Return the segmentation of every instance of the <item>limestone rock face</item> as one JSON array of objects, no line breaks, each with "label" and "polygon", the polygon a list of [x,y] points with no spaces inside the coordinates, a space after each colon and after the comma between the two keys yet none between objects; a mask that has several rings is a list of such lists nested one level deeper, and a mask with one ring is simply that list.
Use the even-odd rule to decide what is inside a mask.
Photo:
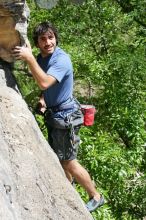
[{"label": "limestone rock face", "polygon": [[[35,0],[37,5],[41,8],[50,9],[56,6],[59,1],[60,0]],[[85,1],[83,0],[70,0],[71,3],[80,4],[81,4]]]},{"label": "limestone rock face", "polygon": [[55,154],[52,150],[43,136],[32,114],[28,109],[27,105],[19,93],[12,76],[10,77],[11,72],[7,65],[4,69],[1,64],[0,69],[0,219],[5,220],[74,220],[78,219],[83,220],[91,220],[92,217],[85,207],[79,195],[78,194],[66,178],[63,170]]},{"label": "limestone rock face", "polygon": [[55,5],[56,7],[56,3],[57,4],[59,0],[36,0],[37,5],[41,8],[50,9],[54,7]]},{"label": "limestone rock face", "polygon": [[29,14],[29,10],[24,0],[0,0],[0,58],[8,62],[13,62],[14,60],[12,56],[11,55],[11,49],[17,45],[24,45],[26,40],[27,40],[27,21]]}]

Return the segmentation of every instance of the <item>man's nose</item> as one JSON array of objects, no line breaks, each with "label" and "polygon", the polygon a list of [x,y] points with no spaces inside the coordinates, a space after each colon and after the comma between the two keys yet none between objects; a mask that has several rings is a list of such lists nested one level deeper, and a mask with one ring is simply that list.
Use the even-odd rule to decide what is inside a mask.
[{"label": "man's nose", "polygon": [[51,42],[50,39],[46,39],[45,43],[46,45],[50,45]]}]

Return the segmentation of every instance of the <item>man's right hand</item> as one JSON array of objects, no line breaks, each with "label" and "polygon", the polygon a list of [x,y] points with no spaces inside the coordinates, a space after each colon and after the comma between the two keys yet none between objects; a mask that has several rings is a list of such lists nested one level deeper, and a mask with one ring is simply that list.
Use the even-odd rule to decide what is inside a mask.
[{"label": "man's right hand", "polygon": [[17,46],[13,48],[12,51],[12,56],[17,60],[22,60],[27,61],[32,58],[33,54],[32,56],[32,52],[30,48],[29,47],[21,46],[23,47]]},{"label": "man's right hand", "polygon": [[36,108],[37,112],[41,114],[45,114],[44,113],[46,110],[46,103],[45,103],[43,95],[41,96]]}]

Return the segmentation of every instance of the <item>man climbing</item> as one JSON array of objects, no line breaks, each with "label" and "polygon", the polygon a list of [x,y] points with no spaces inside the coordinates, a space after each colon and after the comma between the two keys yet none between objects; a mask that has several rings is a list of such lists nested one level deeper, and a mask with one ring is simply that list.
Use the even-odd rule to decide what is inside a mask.
[{"label": "man climbing", "polygon": [[104,200],[103,196],[98,193],[87,171],[80,164],[77,160],[77,152],[80,139],[78,135],[79,130],[82,123],[82,115],[79,106],[78,102],[73,98],[73,70],[71,61],[69,56],[62,49],[58,47],[58,35],[55,27],[51,23],[47,22],[42,22],[34,29],[33,38],[35,45],[39,48],[40,52],[36,60],[32,53],[31,49],[28,47],[22,47],[16,46],[13,50],[12,55],[17,59],[25,60],[26,61],[31,72],[38,85],[43,92],[43,96],[40,101],[42,104],[43,109],[46,105],[47,109],[45,113],[45,117],[47,122],[48,134],[48,140],[50,145],[54,151],[57,155],[69,181],[72,181],[72,177],[86,190],[89,196],[89,201],[86,205],[87,209],[91,212],[97,208],[104,204]]}]

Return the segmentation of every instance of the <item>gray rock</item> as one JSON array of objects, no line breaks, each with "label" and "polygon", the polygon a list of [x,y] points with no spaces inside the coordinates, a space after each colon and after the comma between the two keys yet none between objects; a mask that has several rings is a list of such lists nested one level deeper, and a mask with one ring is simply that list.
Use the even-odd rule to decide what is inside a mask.
[{"label": "gray rock", "polygon": [[13,64],[11,63],[9,63],[0,59],[0,87],[5,85],[6,86],[10,87],[12,88],[20,94],[16,81],[13,75],[12,76]]},{"label": "gray rock", "polygon": [[14,59],[11,55],[11,49],[17,45],[24,45],[27,41],[27,22],[29,15],[29,10],[25,1],[23,0],[6,0],[0,0],[0,58],[8,62],[12,62],[15,60]]},{"label": "gray rock", "polygon": [[91,220],[93,216],[87,211],[83,202],[78,194],[67,179],[57,157],[48,144],[38,126],[33,115],[28,109],[27,105],[19,93],[16,85],[15,80],[12,76],[10,78],[11,70],[8,63],[7,68],[2,69],[3,64],[1,64],[0,75],[0,219],[3,220],[69,220],[74,220],[78,219],[83,220]]},{"label": "gray rock", "polygon": [[[59,1],[60,0],[35,0],[36,4],[41,8],[50,9],[56,6]],[[71,3],[80,4],[81,4],[86,0],[70,0]]]},{"label": "gray rock", "polygon": [[41,8],[50,9],[56,6],[59,0],[36,0],[37,5]]}]

